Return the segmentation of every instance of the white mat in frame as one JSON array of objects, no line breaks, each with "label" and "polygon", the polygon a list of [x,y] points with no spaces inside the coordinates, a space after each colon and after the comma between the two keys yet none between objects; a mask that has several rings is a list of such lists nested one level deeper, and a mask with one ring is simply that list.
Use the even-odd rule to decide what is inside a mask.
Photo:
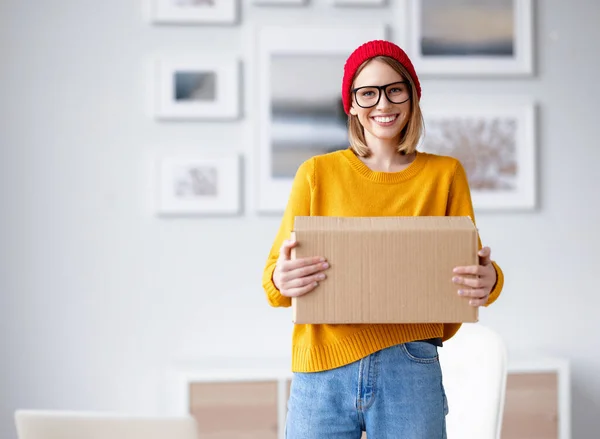
[{"label": "white mat in frame", "polygon": [[467,174],[471,190],[472,200],[475,211],[522,210],[530,210],[536,208],[538,195],[537,182],[537,113],[535,103],[523,97],[517,96],[511,98],[506,96],[480,95],[470,97],[445,95],[425,97],[421,103],[425,124],[425,135],[417,150],[438,154],[452,156],[460,160]]},{"label": "white mat in frame", "polygon": [[222,155],[210,154],[195,154],[167,156],[159,158],[156,164],[156,213],[160,216],[169,216],[236,215],[241,213],[242,200],[241,175],[241,156],[236,153],[227,153]]},{"label": "white mat in frame", "polygon": [[170,120],[232,120],[240,117],[241,101],[241,77],[242,65],[240,61],[233,57],[228,59],[215,57],[210,59],[200,56],[173,55],[155,60],[154,83],[154,114],[157,119]]},{"label": "white mat in frame", "polygon": [[534,33],[533,0],[493,0],[476,4],[469,2],[450,2],[443,0],[398,0],[403,3],[402,12],[410,17],[406,26],[409,45],[408,52],[419,75],[426,76],[527,76],[533,74]]},{"label": "white mat in frame", "polygon": [[222,24],[233,24],[237,22],[239,11],[239,0],[227,0],[214,2],[209,0],[147,0],[149,3],[151,21],[157,24],[174,24],[197,25]]},{"label": "white mat in frame", "polygon": [[386,26],[369,27],[313,26],[303,27],[265,27],[257,29],[258,57],[258,78],[259,88],[257,96],[259,97],[258,150],[258,164],[257,168],[258,190],[257,211],[264,213],[279,213],[283,211],[289,197],[293,177],[273,177],[272,172],[273,166],[271,95],[272,82],[271,77],[271,64],[273,56],[304,56],[308,55],[321,56],[339,56],[343,58],[339,63],[339,80],[336,85],[337,92],[341,94],[341,82],[343,74],[343,60],[360,45],[370,40],[386,38]]}]

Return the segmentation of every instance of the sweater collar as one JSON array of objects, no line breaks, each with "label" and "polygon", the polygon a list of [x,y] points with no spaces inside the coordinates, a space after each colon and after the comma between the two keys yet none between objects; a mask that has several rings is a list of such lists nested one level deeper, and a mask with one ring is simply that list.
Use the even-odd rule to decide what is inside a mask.
[{"label": "sweater collar", "polygon": [[397,172],[389,172],[373,171],[357,157],[350,147],[342,152],[354,170],[355,170],[364,177],[376,183],[396,183],[408,180],[415,176],[424,166],[427,160],[427,154],[417,151],[416,156],[412,163],[404,170]]}]

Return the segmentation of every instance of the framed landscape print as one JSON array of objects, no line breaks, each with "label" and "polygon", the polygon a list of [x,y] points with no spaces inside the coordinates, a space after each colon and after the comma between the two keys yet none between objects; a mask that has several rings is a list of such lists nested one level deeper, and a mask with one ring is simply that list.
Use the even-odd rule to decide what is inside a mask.
[{"label": "framed landscape print", "polygon": [[385,38],[385,27],[330,27],[269,27],[260,29],[258,36],[259,47],[258,60],[259,131],[258,168],[258,211],[278,213],[284,210],[291,188],[293,177],[301,163],[315,155],[347,148],[347,116],[344,112],[341,100],[341,85],[344,63],[353,50],[366,41]]},{"label": "framed landscape print", "polygon": [[156,97],[155,114],[158,119],[206,119],[213,120],[238,118],[240,114],[240,95],[241,91],[240,80],[240,64],[235,60],[224,60],[194,59],[166,59],[158,61],[156,67],[155,89]]},{"label": "framed landscape print", "polygon": [[410,55],[418,73],[426,75],[531,75],[533,71],[533,23],[532,0],[409,0],[411,21]]}]

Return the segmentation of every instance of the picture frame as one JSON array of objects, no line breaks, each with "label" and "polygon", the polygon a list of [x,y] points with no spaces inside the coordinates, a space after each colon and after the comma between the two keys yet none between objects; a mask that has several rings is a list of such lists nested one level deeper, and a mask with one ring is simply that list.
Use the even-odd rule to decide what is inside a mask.
[{"label": "picture frame", "polygon": [[157,165],[156,211],[159,216],[191,216],[238,215],[241,210],[241,156],[232,153],[219,156],[171,156],[159,158]]},{"label": "picture frame", "polygon": [[264,6],[303,6],[307,4],[307,0],[253,0],[253,5]]},{"label": "picture frame", "polygon": [[238,0],[148,0],[150,3],[150,13],[152,22],[159,24],[176,24],[199,25],[225,24],[229,25],[234,24],[238,21],[239,9],[239,5]]},{"label": "picture frame", "polygon": [[241,63],[235,59],[204,59],[204,57],[193,58],[161,59],[156,61],[155,82],[156,90],[154,114],[157,119],[170,120],[231,120],[240,118],[241,104]]},{"label": "picture frame", "polygon": [[419,75],[442,76],[474,75],[487,76],[529,76],[534,74],[533,59],[533,7],[532,0],[498,0],[482,2],[476,7],[470,2],[450,2],[443,0],[408,0],[410,21],[409,54]]},{"label": "picture frame", "polygon": [[334,6],[339,7],[382,7],[388,5],[388,0],[330,0]]},{"label": "picture frame", "polygon": [[418,151],[451,156],[459,159],[466,172],[470,187],[474,211],[533,210],[537,207],[537,138],[536,134],[537,112],[535,103],[516,97],[510,101],[506,97],[490,96],[472,98],[448,97],[427,98],[421,105],[425,124],[425,133],[418,147]]},{"label": "picture frame", "polygon": [[256,208],[258,212],[277,214],[284,210],[289,197],[294,175],[301,162],[316,154],[347,147],[347,118],[341,105],[341,84],[344,62],[354,49],[366,41],[386,38],[386,26],[363,27],[333,26],[323,27],[278,27],[270,26],[257,29],[258,94],[258,135],[257,186],[258,190]]}]

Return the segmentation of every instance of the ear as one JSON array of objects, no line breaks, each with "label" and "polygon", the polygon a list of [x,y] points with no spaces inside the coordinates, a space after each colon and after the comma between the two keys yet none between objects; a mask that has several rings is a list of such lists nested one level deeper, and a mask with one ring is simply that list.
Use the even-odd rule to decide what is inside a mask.
[{"label": "ear", "polygon": [[354,104],[352,104],[349,111],[350,114],[355,116],[359,115],[357,113],[357,111],[355,107]]}]

